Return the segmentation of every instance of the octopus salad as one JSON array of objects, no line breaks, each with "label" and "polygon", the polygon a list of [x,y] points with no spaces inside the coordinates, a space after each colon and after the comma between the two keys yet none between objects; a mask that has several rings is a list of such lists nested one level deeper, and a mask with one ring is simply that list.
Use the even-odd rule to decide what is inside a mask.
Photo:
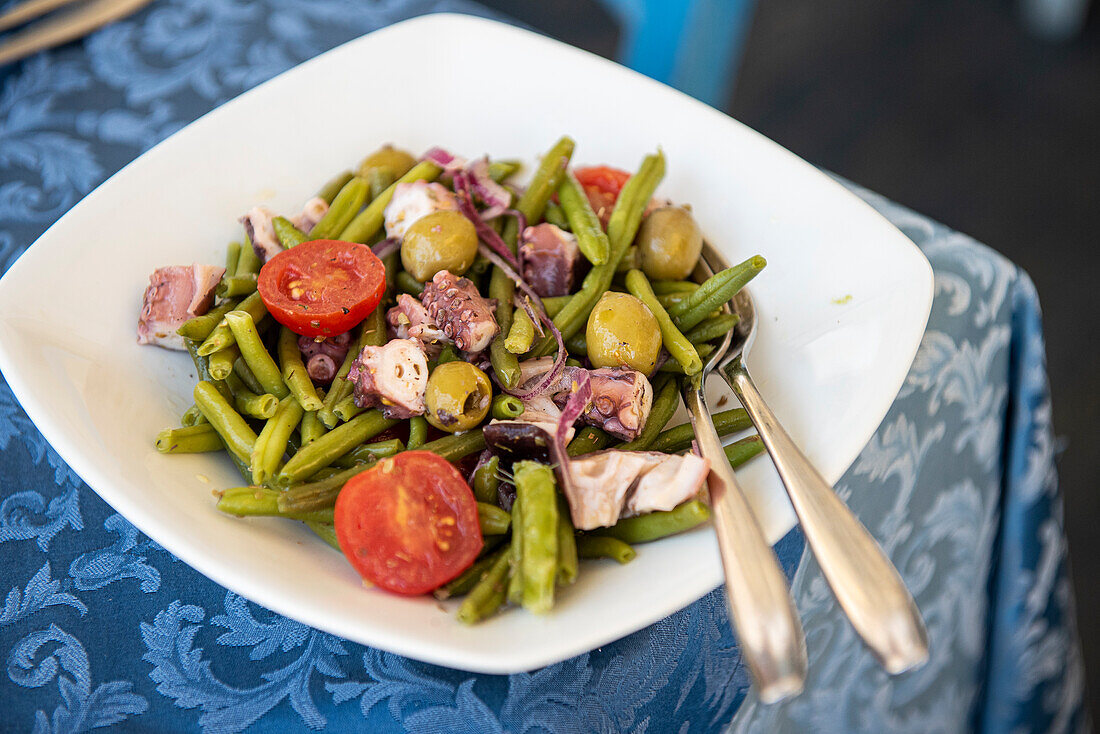
[{"label": "octopus salad", "polygon": [[[759,255],[699,282],[693,279],[704,239],[690,207],[654,195],[666,167],[663,153],[647,154],[636,172],[572,164],[574,142],[564,136],[540,160],[525,186],[516,182],[519,163],[482,156],[471,160],[436,147],[419,156],[385,145],[285,216],[258,205],[241,215],[242,241],[229,244],[225,263],[164,266],[151,275],[138,318],[138,342],[190,353],[198,380],[180,426],[160,432],[155,445],[164,454],[223,452],[237,465],[244,483],[217,492],[217,509],[231,516],[273,516],[303,523],[344,556],[369,584],[397,594],[461,597],[456,617],[476,624],[510,605],[544,614],[576,579],[584,558],[632,561],[635,545],[689,530],[709,518],[705,488],[710,465],[694,451],[690,425],[667,426],[679,406],[680,381],[701,371],[704,359],[737,322],[722,306],[766,265]],[[761,452],[760,439],[751,435],[727,446],[727,460],[736,467]],[[742,409],[714,414],[715,427],[728,436],[751,426]]]}]

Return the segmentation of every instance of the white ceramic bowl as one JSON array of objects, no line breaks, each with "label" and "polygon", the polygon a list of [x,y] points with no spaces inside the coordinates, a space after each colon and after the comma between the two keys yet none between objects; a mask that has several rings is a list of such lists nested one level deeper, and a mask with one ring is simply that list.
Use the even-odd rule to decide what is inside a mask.
[{"label": "white ceramic bowl", "polygon": [[[277,612],[346,638],[430,662],[476,671],[506,673],[534,668],[573,656],[637,630],[689,604],[721,583],[720,560],[709,528],[642,547],[632,564],[585,563],[577,585],[562,592],[552,613],[542,617],[511,610],[477,627],[463,627],[432,598],[408,599],[365,588],[347,562],[296,523],[274,519],[238,520],[216,512],[211,489],[241,484],[228,459],[208,455],[161,456],[152,439],[190,404],[194,375],[187,355],[136,345],[134,327],[149,272],[161,265],[222,262],[225,243],[240,236],[236,218],[257,202],[291,213],[326,179],[386,141],[418,152],[436,144],[468,156],[535,158],[565,132],[578,141],[575,163],[609,163],[632,171],[646,153],[662,145],[669,163],[659,194],[692,205],[706,235],[733,263],[759,252],[771,263],[752,285],[761,323],[749,364],[761,390],[791,433],[831,482],[839,478],[874,432],[900,387],[925,327],[932,296],[931,268],[916,247],[874,211],[802,160],[728,117],[672,89],[605,60],[517,28],[466,16],[433,15],[393,25],[306,62],[213,111],[143,155],[85,198],[41,237],[0,280],[0,368],[33,421],[68,463],[110,504],[155,540],[211,579]],[[758,459],[739,473],[769,539],[775,541],[793,526],[793,514],[768,459]],[[285,102],[324,99],[324,105]]]}]

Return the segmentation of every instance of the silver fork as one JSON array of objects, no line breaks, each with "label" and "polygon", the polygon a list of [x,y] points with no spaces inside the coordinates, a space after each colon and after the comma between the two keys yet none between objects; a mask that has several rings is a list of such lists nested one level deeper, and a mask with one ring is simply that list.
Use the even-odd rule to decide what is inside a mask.
[{"label": "silver fork", "polygon": [[[747,290],[741,290],[727,306],[741,317],[732,334],[732,343],[719,359],[719,370],[748,413],[772,459],[784,484],[808,543],[838,601],[857,632],[888,673],[897,674],[924,664],[928,656],[928,639],[921,615],[898,573],[871,535],[840,499],[783,428],[751,380],[742,359],[751,345],[757,324],[754,304]],[[729,264],[708,242],[702,255],[711,271],[724,270]]]},{"label": "silver fork", "polygon": [[723,341],[707,360],[699,373],[682,381],[681,390],[702,455],[711,466],[707,481],[715,528],[722,560],[731,616],[762,702],[772,703],[797,694],[803,689],[807,666],[804,633],[794,608],[785,577],[761,530],[727,459],[711,419],[704,392],[706,377],[723,357],[732,342],[728,333]]}]

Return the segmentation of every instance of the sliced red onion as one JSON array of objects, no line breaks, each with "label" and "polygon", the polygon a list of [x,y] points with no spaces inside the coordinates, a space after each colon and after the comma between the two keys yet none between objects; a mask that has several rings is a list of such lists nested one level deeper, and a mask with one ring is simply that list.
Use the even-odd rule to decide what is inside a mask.
[{"label": "sliced red onion", "polygon": [[398,239],[390,237],[383,240],[372,246],[372,251],[378,258],[382,259],[396,251],[400,244]]},{"label": "sliced red onion", "polygon": [[454,155],[444,149],[437,147],[432,147],[422,156],[422,160],[433,162],[443,168],[445,172],[452,173],[465,167],[466,163],[465,159],[459,156]]},{"label": "sliced red onion", "polygon": [[489,208],[499,207],[503,210],[511,204],[511,193],[501,185],[493,181],[489,173],[489,161],[487,155],[466,166],[465,170],[472,193],[484,204]]},{"label": "sliced red onion", "polygon": [[555,437],[560,447],[564,450],[568,429],[581,417],[591,400],[592,392],[588,371],[576,370],[572,389],[559,418]]},{"label": "sliced red onion", "polygon": [[515,256],[497,233],[483,220],[475,207],[470,194],[468,176],[463,172],[457,172],[454,177],[454,186],[461,211],[474,225],[480,240],[506,261],[514,268],[519,269],[519,263]]},{"label": "sliced red onion", "polygon": [[473,486],[473,482],[476,471],[488,463],[488,462],[493,455],[491,451],[487,449],[482,451],[476,464],[471,471],[467,480],[468,484]]},{"label": "sliced red onion", "polygon": [[573,485],[572,478],[570,460],[567,449],[567,442],[568,430],[579,418],[587,408],[592,396],[589,374],[585,371],[579,371],[574,386],[560,416],[552,445],[558,467],[558,476],[565,498],[576,496]]},{"label": "sliced red onion", "polygon": [[532,307],[529,298],[517,296],[514,299],[514,306],[518,308],[522,308],[526,313],[532,322],[537,332],[539,337],[545,336],[545,331],[542,325],[541,320],[537,315]]}]

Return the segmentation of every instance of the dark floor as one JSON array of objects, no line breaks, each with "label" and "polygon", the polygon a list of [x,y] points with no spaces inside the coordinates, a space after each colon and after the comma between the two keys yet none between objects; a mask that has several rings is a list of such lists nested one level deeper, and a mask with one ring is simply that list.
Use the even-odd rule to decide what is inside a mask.
[{"label": "dark floor", "polygon": [[[1100,312],[1092,297],[1100,271],[1100,27],[1100,10],[1094,7],[1084,34],[1074,41],[1056,46],[1031,38],[1021,26],[1013,4],[1004,0],[837,0],[813,4],[798,0],[760,0],[728,112],[809,160],[969,234],[999,250],[1027,270],[1036,282],[1044,308],[1056,427],[1065,444],[1060,470],[1083,642],[1095,713],[1100,687],[1100,590],[1100,536],[1094,530],[1100,511]],[[559,38],[610,57],[615,53],[616,33],[611,19],[594,0],[481,0]]]}]

